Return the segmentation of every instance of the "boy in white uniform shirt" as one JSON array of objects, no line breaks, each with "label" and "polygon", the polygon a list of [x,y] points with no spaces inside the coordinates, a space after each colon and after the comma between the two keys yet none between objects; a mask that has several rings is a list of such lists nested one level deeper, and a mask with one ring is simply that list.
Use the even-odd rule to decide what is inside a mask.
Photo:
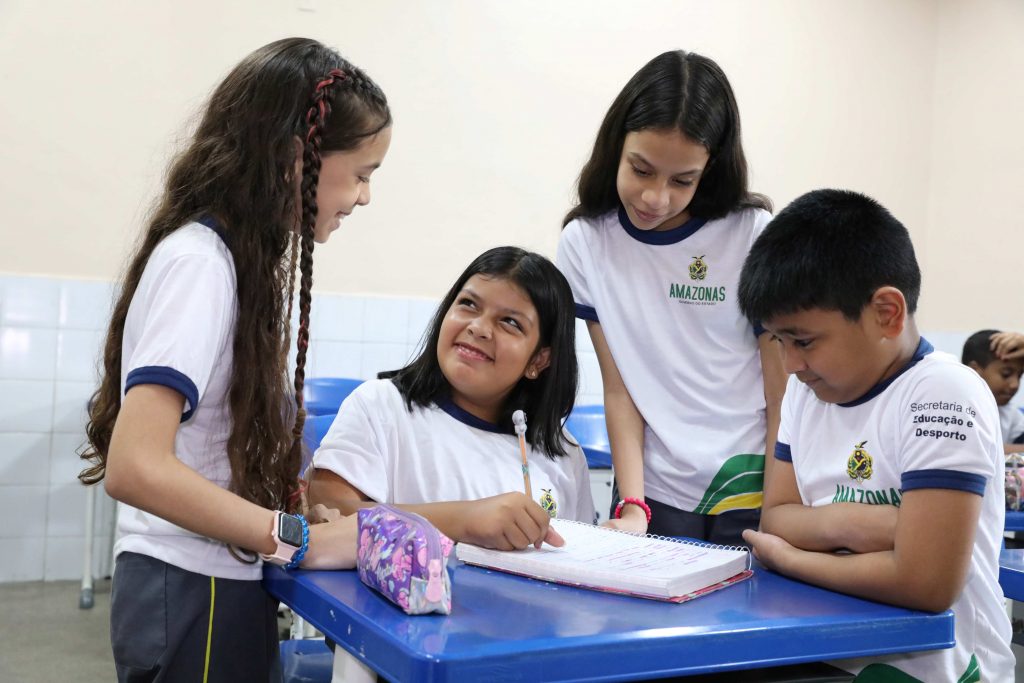
[{"label": "boy in white uniform shirt", "polygon": [[995,343],[994,337],[1004,334],[996,330],[982,330],[971,335],[965,342],[962,352],[961,361],[977,372],[989,387],[999,407],[1001,437],[1005,453],[1020,452],[1024,451],[1024,414],[1013,400],[1020,386],[1020,378],[1024,369],[1024,358],[1001,358],[994,349]]},{"label": "boy in white uniform shirt", "polygon": [[798,198],[771,222],[753,246],[741,274],[739,298],[743,312],[781,340],[790,381],[785,395],[773,469],[766,484],[761,530],[743,532],[759,560],[770,568],[806,582],[869,599],[926,611],[955,611],[955,648],[835,662],[864,680],[1012,681],[1015,660],[1009,646],[1010,628],[998,582],[998,557],[1003,526],[1002,453],[998,414],[991,392],[978,376],[949,355],[938,353],[918,333],[913,317],[920,288],[920,273],[907,230],[872,199],[850,192],[821,189]]}]

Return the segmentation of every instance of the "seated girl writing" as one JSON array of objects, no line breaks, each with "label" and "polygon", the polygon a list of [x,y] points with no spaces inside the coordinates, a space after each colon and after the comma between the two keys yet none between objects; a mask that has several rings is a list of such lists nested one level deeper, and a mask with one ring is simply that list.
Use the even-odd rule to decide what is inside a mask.
[{"label": "seated girl writing", "polygon": [[[578,381],[572,295],[568,283],[552,263],[540,255],[512,247],[499,247],[483,253],[465,270],[443,300],[431,324],[421,354],[407,366],[360,385],[345,401],[314,457],[310,500],[349,513],[370,501],[395,504],[423,515],[453,540],[499,549],[520,549],[546,541],[560,546],[562,540],[548,524],[554,516],[593,523],[594,511],[585,456],[562,426],[573,405]],[[523,464],[511,414],[522,409],[528,418],[527,447],[531,490],[524,494]]]}]

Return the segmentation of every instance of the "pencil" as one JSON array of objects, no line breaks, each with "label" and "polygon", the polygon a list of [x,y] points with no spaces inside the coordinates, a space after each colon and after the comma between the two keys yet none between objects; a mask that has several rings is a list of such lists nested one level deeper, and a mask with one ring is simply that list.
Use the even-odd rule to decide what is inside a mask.
[{"label": "pencil", "polygon": [[515,431],[518,436],[521,455],[522,469],[525,493],[532,501],[532,489],[529,471],[529,465],[526,448],[525,431],[526,433],[526,419],[524,411],[520,410],[516,410],[512,416],[515,428]]},{"label": "pencil", "polygon": [[523,475],[525,492],[528,497],[532,499],[532,489],[529,470],[529,465],[526,451],[525,434],[519,434],[519,442],[522,460],[522,471]]}]

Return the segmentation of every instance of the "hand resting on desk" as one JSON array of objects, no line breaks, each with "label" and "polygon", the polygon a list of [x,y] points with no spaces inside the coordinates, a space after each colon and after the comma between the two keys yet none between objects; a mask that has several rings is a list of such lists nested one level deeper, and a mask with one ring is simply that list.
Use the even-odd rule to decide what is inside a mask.
[{"label": "hand resting on desk", "polygon": [[604,526],[632,533],[643,535],[647,533],[648,525],[646,515],[643,509],[634,505],[627,505],[623,507],[620,518],[607,520],[600,526]]},{"label": "hand resting on desk", "polygon": [[309,528],[309,544],[307,553],[300,566],[304,569],[351,569],[356,566],[358,527],[357,516],[353,514],[327,522],[311,524]]},{"label": "hand resting on desk", "polygon": [[308,512],[308,521],[313,524],[335,521],[341,519],[344,515],[336,508],[331,508],[319,503],[312,506]]}]

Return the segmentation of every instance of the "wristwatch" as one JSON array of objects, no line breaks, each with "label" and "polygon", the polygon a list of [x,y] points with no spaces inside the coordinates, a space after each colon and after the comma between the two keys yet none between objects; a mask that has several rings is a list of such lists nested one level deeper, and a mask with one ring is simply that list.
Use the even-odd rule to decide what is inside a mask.
[{"label": "wristwatch", "polygon": [[282,511],[277,511],[272,528],[271,534],[277,546],[274,552],[270,555],[260,554],[264,561],[279,565],[285,565],[292,562],[296,553],[303,547],[304,533],[302,521],[298,516],[288,514]]}]

